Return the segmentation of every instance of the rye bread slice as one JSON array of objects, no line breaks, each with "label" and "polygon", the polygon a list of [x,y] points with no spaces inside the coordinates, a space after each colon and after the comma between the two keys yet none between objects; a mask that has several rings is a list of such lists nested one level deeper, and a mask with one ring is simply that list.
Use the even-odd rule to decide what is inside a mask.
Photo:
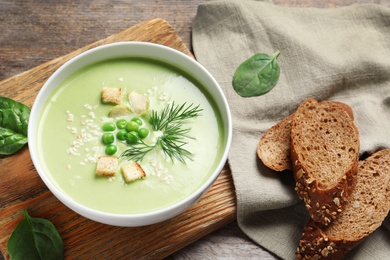
[{"label": "rye bread slice", "polygon": [[295,188],[300,198],[303,199],[309,212],[311,219],[324,225],[329,225],[343,209],[354,186],[354,179],[358,162],[359,146],[359,135],[358,130],[353,121],[344,108],[339,105],[329,101],[325,101],[319,102],[315,99],[309,98],[302,103],[294,114],[291,127],[291,158],[296,184]]},{"label": "rye bread slice", "polygon": [[273,126],[264,133],[260,140],[258,144],[257,151],[258,156],[267,167],[273,170],[277,171],[292,170],[291,161],[290,157],[291,151],[290,139],[291,125],[293,114],[292,114],[281,121],[277,124]]},{"label": "rye bread slice", "polygon": [[356,185],[344,210],[329,226],[325,227],[318,224],[311,220],[304,230],[296,253],[297,259],[343,259],[348,252],[362,241],[381,225],[383,221],[388,214],[390,209],[390,149],[386,149],[378,152],[359,162],[356,179]]},{"label": "rye bread slice", "polygon": [[[275,171],[279,171],[292,170],[291,157],[291,126],[293,115],[293,113],[266,131],[260,139],[258,144],[257,151],[258,156],[264,164],[269,168]],[[349,106],[342,102],[332,101],[332,103],[336,104],[343,108],[353,121],[354,117],[352,110]]]}]

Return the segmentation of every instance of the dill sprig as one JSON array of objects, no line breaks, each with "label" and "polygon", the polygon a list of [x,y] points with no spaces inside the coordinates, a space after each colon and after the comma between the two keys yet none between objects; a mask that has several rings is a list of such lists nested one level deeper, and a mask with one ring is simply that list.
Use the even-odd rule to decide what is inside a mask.
[{"label": "dill sprig", "polygon": [[179,124],[175,124],[173,125],[167,125],[167,126],[163,134],[158,141],[163,151],[173,162],[174,158],[183,163],[185,163],[185,159],[189,159],[192,160],[193,154],[187,150],[182,147],[188,143],[183,139],[188,138],[194,139],[186,134],[191,130],[188,128],[183,130]]},{"label": "dill sprig", "polygon": [[149,121],[154,131],[161,131],[162,135],[158,137],[156,143],[152,145],[147,144],[141,140],[135,144],[130,146],[130,148],[123,152],[121,156],[126,157],[130,160],[137,161],[142,161],[145,155],[159,145],[161,149],[172,161],[177,160],[185,164],[185,160],[188,159],[192,160],[193,154],[183,147],[187,144],[186,139],[194,139],[187,134],[190,132],[190,128],[182,128],[183,121],[196,117],[203,110],[198,107],[191,104],[186,107],[186,103],[181,105],[177,105],[173,102],[163,109],[160,114],[156,111],[152,110]]},{"label": "dill sprig", "polygon": [[156,147],[156,144],[152,145],[149,145],[144,142],[145,141],[139,140],[137,144],[131,145],[130,148],[125,151],[121,154],[121,157],[128,157],[128,160],[137,161],[142,161],[145,155]]},{"label": "dill sprig", "polygon": [[163,130],[168,126],[168,124],[177,122],[185,120],[191,118],[195,117],[203,110],[197,106],[193,107],[193,103],[185,108],[186,102],[180,106],[173,102],[163,109],[160,115],[155,111],[153,110],[150,117],[149,122],[151,124],[154,131]]}]

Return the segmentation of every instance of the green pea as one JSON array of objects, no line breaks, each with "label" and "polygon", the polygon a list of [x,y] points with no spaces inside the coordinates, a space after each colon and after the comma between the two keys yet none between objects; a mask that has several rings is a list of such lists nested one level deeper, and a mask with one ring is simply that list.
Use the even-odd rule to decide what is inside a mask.
[{"label": "green pea", "polygon": [[129,132],[133,131],[137,131],[139,127],[139,126],[136,122],[132,121],[129,121],[126,125],[125,129],[127,129],[125,130]]},{"label": "green pea", "polygon": [[137,131],[138,134],[141,139],[142,139],[146,138],[149,134],[149,130],[146,128],[139,128]]},{"label": "green pea", "polygon": [[129,144],[135,144],[139,142],[140,138],[137,132],[136,131],[132,131],[128,133],[127,132],[126,138],[126,142]]},{"label": "green pea", "polygon": [[125,119],[121,119],[116,122],[116,127],[117,125],[118,129],[123,129],[126,127],[127,121]]},{"label": "green pea", "polygon": [[107,122],[109,123],[105,123],[102,128],[104,132],[105,131],[112,131],[116,130],[116,126],[115,123],[111,122]]},{"label": "green pea", "polygon": [[112,144],[111,144],[107,146],[105,150],[105,153],[108,155],[114,155],[117,151],[118,149],[116,145]]},{"label": "green pea", "polygon": [[118,131],[116,135],[117,138],[122,141],[126,140],[127,131],[124,129],[122,129]]},{"label": "green pea", "polygon": [[136,122],[140,127],[143,123],[143,122],[140,118],[136,117],[135,117],[130,120],[134,122]]},{"label": "green pea", "polygon": [[104,133],[102,136],[101,141],[102,139],[103,144],[107,144],[106,145],[113,143],[115,139],[114,135],[111,133]]}]

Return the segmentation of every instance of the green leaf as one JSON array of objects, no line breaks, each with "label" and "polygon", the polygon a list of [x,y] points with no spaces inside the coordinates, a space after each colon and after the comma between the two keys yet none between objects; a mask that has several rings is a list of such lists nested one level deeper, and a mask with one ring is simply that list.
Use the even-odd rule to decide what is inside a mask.
[{"label": "green leaf", "polygon": [[8,98],[0,96],[0,154],[5,155],[9,155],[14,153],[23,147],[27,143],[27,139],[28,125],[30,113],[30,108],[23,104]]},{"label": "green leaf", "polygon": [[17,151],[23,147],[27,142],[27,137],[23,135],[16,133],[11,130],[0,127],[0,154],[7,155],[13,154],[16,150]]},{"label": "green leaf", "polygon": [[248,97],[259,96],[264,94],[268,92],[275,86],[278,81],[280,73],[280,68],[278,64],[276,59],[279,55],[281,51],[277,51],[273,56],[261,53],[256,54],[247,60],[242,63],[237,69],[233,77],[233,86],[235,90],[240,96],[244,97]]},{"label": "green leaf", "polygon": [[40,218],[34,218],[29,216],[26,210],[24,210],[24,218],[17,226],[13,232],[8,242],[8,252],[12,260],[25,259],[35,260],[50,259],[56,260],[57,259],[63,259],[63,242],[58,232],[53,224],[48,220]]}]

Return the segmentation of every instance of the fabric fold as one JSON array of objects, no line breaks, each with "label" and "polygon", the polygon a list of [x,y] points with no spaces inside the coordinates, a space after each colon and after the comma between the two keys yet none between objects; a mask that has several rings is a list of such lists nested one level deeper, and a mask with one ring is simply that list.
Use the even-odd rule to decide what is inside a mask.
[{"label": "fabric fold", "polygon": [[[273,125],[292,113],[304,99],[311,97],[321,100],[334,100],[344,102],[351,106],[355,115],[355,121],[359,130],[361,143],[361,153],[371,153],[382,148],[390,148],[390,139],[388,135],[390,124],[390,8],[372,4],[362,4],[330,9],[286,7],[259,1],[213,1],[199,6],[193,26],[193,46],[196,59],[211,72],[222,88],[227,98],[232,111],[233,123],[233,139],[229,160],[237,196],[238,222],[242,230],[257,243],[271,252],[284,259],[295,259],[295,249],[308,216],[301,202],[294,191],[294,182],[291,174],[273,172],[263,165],[256,155],[257,144],[262,134]],[[240,97],[232,88],[232,77],[237,67],[244,61],[259,52],[271,55],[278,50],[282,51],[278,59],[281,70],[280,78],[275,88],[263,96],[247,98]],[[389,226],[387,217],[386,223],[373,234],[350,255],[355,259],[383,259],[390,254],[390,233],[385,226]]]}]

